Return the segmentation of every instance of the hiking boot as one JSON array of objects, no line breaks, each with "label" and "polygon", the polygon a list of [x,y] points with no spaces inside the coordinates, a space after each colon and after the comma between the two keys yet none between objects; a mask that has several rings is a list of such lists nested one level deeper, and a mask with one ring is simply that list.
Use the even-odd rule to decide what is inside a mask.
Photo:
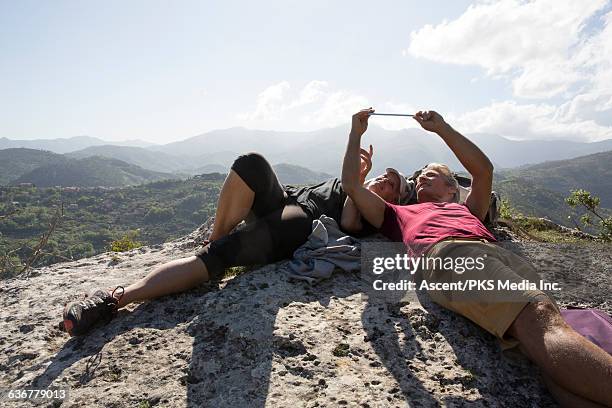
[{"label": "hiking boot", "polygon": [[[118,304],[119,299],[123,296],[124,289],[121,285],[111,292],[104,289],[94,289],[84,300],[72,302],[66,305],[63,312],[63,320],[60,324],[60,329],[67,332],[71,336],[77,336],[85,334],[99,323],[106,324],[117,314]],[[120,288],[122,293],[115,298],[115,292]]]}]

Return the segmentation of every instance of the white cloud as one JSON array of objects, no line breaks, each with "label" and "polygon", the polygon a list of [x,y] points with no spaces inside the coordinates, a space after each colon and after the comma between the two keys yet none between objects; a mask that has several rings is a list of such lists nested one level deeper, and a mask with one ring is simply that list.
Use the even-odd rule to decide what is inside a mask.
[{"label": "white cloud", "polygon": [[286,80],[279,83],[268,87],[257,96],[257,104],[254,111],[247,113],[239,114],[238,118],[242,120],[255,120],[259,119],[270,120],[278,120],[281,114],[286,108],[284,102],[290,89],[290,84]]},{"label": "white cloud", "polygon": [[540,62],[525,65],[521,74],[513,80],[512,84],[514,94],[518,96],[543,99],[553,97],[569,90],[572,85],[586,78],[566,62],[560,60],[556,61],[552,60],[545,64]]},{"label": "white cloud", "polygon": [[367,105],[367,98],[346,90],[333,90],[326,81],[312,80],[299,90],[292,90],[291,85],[286,81],[270,86],[258,95],[255,109],[251,112],[238,115],[238,118],[256,126],[265,126],[271,122],[283,121],[301,124],[303,129],[334,126],[345,123],[354,112]]},{"label": "white cloud", "polygon": [[529,139],[550,139],[559,138],[591,141],[602,140],[612,138],[612,127],[599,125],[591,119],[566,121],[561,118],[559,107],[547,104],[518,104],[512,100],[503,102],[497,102],[485,107],[459,115],[449,115],[449,122],[463,133],[493,133],[510,138],[522,140]]},{"label": "white cloud", "polygon": [[[258,95],[255,109],[250,112],[239,114],[238,119],[244,122],[247,126],[265,128],[272,126],[276,128],[283,127],[281,122],[289,124],[286,129],[295,130],[312,130],[324,127],[332,127],[349,123],[352,115],[360,109],[373,105],[370,98],[350,90],[335,89],[326,81],[313,80],[300,89],[293,89],[290,83],[285,81],[269,86]],[[390,130],[394,130],[419,126],[411,118],[377,117],[372,119],[376,125]],[[412,105],[400,104],[387,101],[374,106],[379,112],[394,113],[412,113],[416,111]]]},{"label": "white cloud", "polygon": [[324,94],[319,102],[322,102],[321,106],[312,112],[305,113],[301,119],[303,124],[315,124],[319,127],[329,127],[338,125],[349,122],[352,115],[361,109],[369,106],[367,98],[363,96],[346,91],[333,91]]},{"label": "white cloud", "polygon": [[328,91],[329,85],[326,81],[313,80],[306,85],[301,91],[298,99],[291,104],[291,108],[302,106],[319,101],[325,97]]},{"label": "white cloud", "polygon": [[510,135],[516,137],[571,137],[594,140],[612,137],[612,14],[609,10],[610,2],[605,0],[586,0],[578,2],[571,0],[502,0],[497,2],[480,2],[471,6],[458,18],[435,25],[427,25],[411,33],[411,41],[407,51],[410,55],[443,63],[481,66],[492,79],[506,78],[511,81],[513,94],[518,97],[551,101],[554,96],[556,102],[523,104],[513,101],[492,104],[459,117],[469,129]]},{"label": "white cloud", "polygon": [[571,48],[580,42],[580,33],[587,19],[607,4],[606,0],[539,0],[535,1],[503,0],[495,3],[482,3],[470,6],[460,17],[450,22],[445,21],[435,26],[427,25],[412,33],[408,51],[411,55],[445,63],[482,66],[490,74],[501,74],[524,69],[535,64],[554,64],[566,59]]}]

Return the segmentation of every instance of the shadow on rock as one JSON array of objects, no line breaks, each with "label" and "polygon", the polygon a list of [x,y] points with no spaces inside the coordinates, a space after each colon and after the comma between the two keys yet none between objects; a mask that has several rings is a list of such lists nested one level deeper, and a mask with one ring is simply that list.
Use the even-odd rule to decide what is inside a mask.
[{"label": "shadow on rock", "polygon": [[363,328],[367,334],[367,338],[384,366],[397,382],[404,400],[411,406],[417,404],[429,407],[439,405],[437,401],[423,385],[421,381],[416,375],[418,369],[413,362],[414,358],[426,360],[420,345],[416,340],[416,335],[410,322],[400,311],[402,304],[383,303],[370,298],[364,309],[362,317]]},{"label": "shadow on rock", "polygon": [[[86,336],[73,337],[68,340],[41,374],[37,376],[30,381],[31,386],[39,388],[47,388],[67,369],[77,362],[86,359],[86,366],[82,372],[71,374],[72,380],[75,380],[78,386],[83,386],[96,376],[102,375],[106,381],[111,383],[120,381],[122,368],[120,364],[112,363],[105,370],[103,374],[98,373],[105,359],[110,353],[103,350],[105,346],[116,338],[123,339],[126,348],[140,344],[147,335],[145,330],[135,330],[139,329],[148,329],[165,330],[170,329],[193,318],[195,313],[195,309],[187,310],[180,314],[166,313],[173,310],[174,298],[181,298],[194,296],[191,291],[183,294],[164,297],[156,301],[144,303],[138,306],[131,312],[124,309],[120,310],[117,317],[109,324],[95,329]],[[32,366],[29,371],[37,371],[42,367]],[[163,309],[165,313],[159,317],[159,309]],[[129,332],[133,332],[133,336],[125,336]]]},{"label": "shadow on rock", "polygon": [[[110,386],[123,383],[134,374],[135,366],[141,358],[156,368],[155,359],[166,359],[156,366],[163,369],[162,373],[138,372],[144,378],[151,379],[151,390],[132,397],[148,401],[151,406],[168,403],[172,398],[154,386],[155,381],[160,384],[177,383],[172,389],[186,388],[187,406],[192,407],[212,406],[217,407],[264,406],[270,398],[270,379],[274,360],[280,361],[284,371],[278,375],[291,377],[294,385],[303,380],[304,392],[325,392],[325,376],[334,369],[323,366],[300,331],[300,321],[306,318],[305,304],[314,304],[323,309],[333,300],[345,299],[359,292],[359,283],[353,274],[338,273],[314,288],[304,282],[289,282],[284,273],[278,271],[278,265],[272,265],[232,278],[218,290],[205,285],[190,291],[165,297],[138,305],[133,311],[121,310],[118,316],[108,325],[96,329],[86,336],[69,339],[55,355],[50,364],[29,367],[28,371],[33,373],[45,371],[30,379],[26,376],[22,379],[32,387],[67,386],[72,388]],[[92,402],[112,406],[124,406],[120,399],[101,395]],[[292,320],[278,327],[277,320],[280,309],[296,311],[286,318]],[[274,404],[283,405],[284,395],[276,394]],[[314,321],[321,318],[310,311],[306,316]],[[321,329],[316,338],[325,338],[325,329]],[[182,343],[172,347],[173,336]],[[184,349],[191,346],[191,353]]]},{"label": "shadow on rock", "polygon": [[553,407],[557,406],[540,379],[539,369],[517,350],[503,352],[494,336],[488,333],[469,320],[434,303],[425,292],[417,292],[419,302],[423,308],[426,321],[433,322],[424,324],[431,333],[439,333],[452,349],[455,357],[464,374],[451,379],[437,378],[441,385],[455,385],[465,389],[476,389],[481,396],[474,400],[451,396],[444,397],[445,406],[468,406],[472,404],[487,406],[494,406],[502,401],[511,402],[511,406],[530,406]]},{"label": "shadow on rock", "polygon": [[[296,385],[313,384],[314,389],[325,381],[317,381],[315,377],[321,376],[318,358],[309,351],[307,339],[284,328],[280,330],[276,324],[280,308],[293,307],[297,313],[289,316],[299,324],[301,304],[316,302],[325,307],[333,299],[345,298],[358,293],[359,286],[351,274],[338,274],[313,288],[304,282],[289,282],[284,274],[267,267],[267,273],[261,270],[248,273],[231,280],[222,290],[223,295],[201,300],[202,312],[189,328],[189,332],[193,337],[193,352],[189,369],[183,379],[188,391],[188,407],[212,406],[217,407],[234,407],[238,406],[263,407],[270,398],[270,379],[273,360],[280,361],[284,367],[279,376],[291,375],[297,378]],[[282,395],[272,395],[276,404],[281,404]]]}]

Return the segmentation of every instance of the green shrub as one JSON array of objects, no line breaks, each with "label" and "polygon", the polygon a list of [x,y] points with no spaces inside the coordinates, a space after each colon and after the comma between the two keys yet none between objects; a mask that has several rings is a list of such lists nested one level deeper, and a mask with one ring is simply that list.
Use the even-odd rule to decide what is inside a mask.
[{"label": "green shrub", "polygon": [[506,198],[501,200],[500,211],[500,218],[510,220],[514,218],[517,214],[516,210],[510,206],[509,202]]},{"label": "green shrub", "polygon": [[[600,198],[583,189],[579,189],[577,190],[572,190],[570,195],[565,200],[568,205],[573,208],[580,207],[584,208],[587,212],[580,217],[581,222],[586,226],[594,227],[598,229],[599,236],[603,241],[612,242],[612,216],[606,217],[602,215],[599,207],[600,203]],[[599,221],[596,225],[593,220],[593,216]]]},{"label": "green shrub", "polygon": [[69,247],[68,252],[69,256],[74,259],[78,259],[92,256],[95,252],[94,248],[92,244],[88,242],[81,242],[83,243],[78,243]]},{"label": "green shrub", "polygon": [[136,238],[139,234],[139,230],[134,231],[130,231],[125,234],[119,239],[111,242],[110,247],[111,252],[122,252],[129,251],[133,249],[141,247],[142,245],[140,242],[136,241]]}]

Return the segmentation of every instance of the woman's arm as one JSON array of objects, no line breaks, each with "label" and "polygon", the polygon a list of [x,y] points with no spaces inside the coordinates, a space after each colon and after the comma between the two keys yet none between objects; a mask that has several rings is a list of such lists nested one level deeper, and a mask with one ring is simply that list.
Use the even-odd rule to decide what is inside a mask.
[{"label": "woman's arm", "polygon": [[[363,229],[362,216],[352,199],[348,196],[347,196],[344,203],[341,216],[341,226],[343,230],[352,233],[358,233]],[[373,148],[371,144],[368,151],[362,148],[360,150],[361,152],[360,157],[361,161],[360,170],[360,181],[362,185],[364,185],[366,178],[372,167]]]},{"label": "woman's arm", "polygon": [[356,233],[362,231],[363,225],[361,219],[361,214],[353,201],[349,196],[347,196],[342,210],[341,219],[341,225],[342,229],[350,233]]},{"label": "woman's arm", "polygon": [[357,209],[366,220],[372,225],[377,228],[381,226],[384,219],[385,205],[384,201],[376,194],[366,189],[360,181],[360,144],[362,135],[367,129],[369,114],[375,111],[370,108],[359,112],[352,117],[352,126],[343,163],[342,174],[342,181],[343,189],[353,201]]}]

